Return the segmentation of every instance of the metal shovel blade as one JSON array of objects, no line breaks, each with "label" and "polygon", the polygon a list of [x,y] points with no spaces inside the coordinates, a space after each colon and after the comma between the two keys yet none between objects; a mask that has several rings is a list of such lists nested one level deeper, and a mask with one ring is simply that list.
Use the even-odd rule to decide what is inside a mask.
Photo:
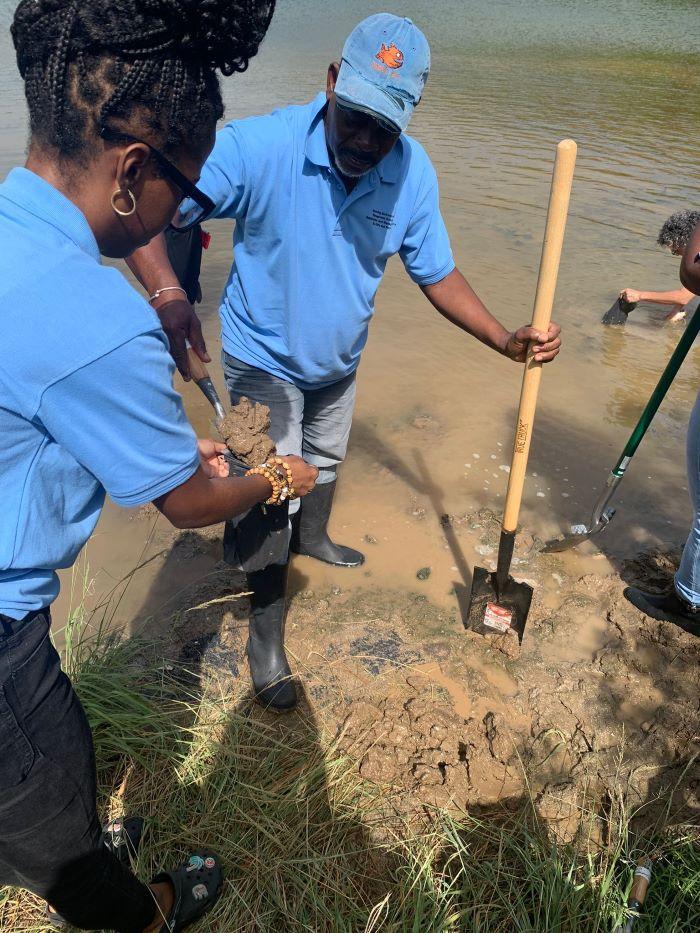
[{"label": "metal shovel blade", "polygon": [[467,623],[467,628],[484,635],[504,634],[510,630],[515,631],[521,644],[533,593],[532,586],[517,582],[509,575],[504,583],[499,588],[496,572],[491,572],[481,567],[474,567]]},{"label": "metal shovel blade", "polygon": [[560,537],[546,542],[542,549],[542,553],[554,553],[561,552],[574,547],[587,540],[600,529],[589,529],[584,525],[573,525],[569,534]]},{"label": "metal shovel blade", "polygon": [[626,301],[624,298],[618,297],[609,310],[603,315],[602,322],[605,325],[624,325],[627,321],[628,314],[636,307],[636,303]]},{"label": "metal shovel blade", "polygon": [[572,525],[570,533],[559,538],[547,541],[542,549],[542,553],[554,553],[563,551],[574,547],[587,540],[607,527],[614,515],[616,510],[611,508],[606,510],[597,521],[591,523],[590,527],[583,525]]},{"label": "metal shovel blade", "polygon": [[210,403],[215,413],[215,420],[218,428],[225,417],[225,412],[217,391],[210,377],[208,376],[197,380],[197,385]]}]

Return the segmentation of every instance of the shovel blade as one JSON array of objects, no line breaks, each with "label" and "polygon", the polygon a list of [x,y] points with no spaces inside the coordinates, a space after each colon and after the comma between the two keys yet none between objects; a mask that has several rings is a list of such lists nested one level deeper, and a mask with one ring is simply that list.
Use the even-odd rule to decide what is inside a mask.
[{"label": "shovel blade", "polygon": [[514,630],[521,643],[533,593],[532,587],[525,583],[517,582],[509,576],[505,585],[499,590],[497,586],[496,573],[480,567],[475,567],[473,576],[467,620],[467,627],[472,630],[481,634],[496,634]]},{"label": "shovel blade", "polygon": [[608,508],[603,511],[598,520],[589,527],[582,525],[571,526],[571,532],[561,537],[546,542],[542,549],[542,553],[551,553],[560,552],[572,548],[585,541],[597,534],[609,525],[616,512],[615,508]]},{"label": "shovel blade", "polygon": [[636,308],[636,303],[629,302],[622,298],[618,297],[609,310],[603,315],[602,322],[605,325],[625,325],[629,312]]},{"label": "shovel blade", "polygon": [[558,553],[573,548],[589,539],[596,532],[594,531],[583,533],[578,533],[566,535],[560,538],[551,540],[545,543],[542,549],[542,553]]}]

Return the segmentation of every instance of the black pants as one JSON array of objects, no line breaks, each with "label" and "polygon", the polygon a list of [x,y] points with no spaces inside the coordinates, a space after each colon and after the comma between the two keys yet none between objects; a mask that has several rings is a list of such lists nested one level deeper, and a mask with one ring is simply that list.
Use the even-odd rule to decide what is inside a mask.
[{"label": "black pants", "polygon": [[62,672],[58,655],[49,638],[49,614],[38,612],[18,622],[0,614],[0,884],[26,888],[48,901],[62,916],[81,929],[117,930],[121,933],[138,933],[153,921],[155,906],[150,892],[101,842],[101,829],[96,810],[96,778],[92,736],[86,716],[67,676]]}]

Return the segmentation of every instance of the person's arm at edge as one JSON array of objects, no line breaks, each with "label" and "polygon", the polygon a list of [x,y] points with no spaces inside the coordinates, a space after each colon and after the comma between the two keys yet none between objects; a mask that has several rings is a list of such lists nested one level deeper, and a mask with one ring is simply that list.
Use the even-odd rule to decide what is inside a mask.
[{"label": "person's arm at edge", "polygon": [[686,288],[682,288],[661,292],[645,291],[629,288],[621,290],[620,297],[632,303],[646,302],[664,305],[684,305],[693,298],[693,293]]},{"label": "person's arm at edge", "polygon": [[[150,303],[158,315],[169,341],[171,353],[182,376],[188,382],[191,377],[187,356],[187,340],[202,362],[211,362],[203,336],[200,321],[192,305],[180,292],[168,290]],[[132,272],[150,296],[160,289],[180,285],[169,259],[164,235],[160,234],[128,257],[127,263]]]},{"label": "person's arm at edge", "polygon": [[696,262],[695,258],[700,252],[700,225],[698,225],[693,233],[682,258],[680,269],[680,280],[684,287],[688,289],[695,295],[700,295],[700,262]]},{"label": "person's arm at edge", "polygon": [[509,333],[487,309],[458,269],[454,268],[445,278],[433,284],[419,286],[431,303],[442,316],[491,348],[515,361],[524,362],[529,343],[535,340],[539,345],[534,359],[539,362],[549,362],[558,354],[561,345],[559,325],[552,322],[546,335],[527,325]]}]

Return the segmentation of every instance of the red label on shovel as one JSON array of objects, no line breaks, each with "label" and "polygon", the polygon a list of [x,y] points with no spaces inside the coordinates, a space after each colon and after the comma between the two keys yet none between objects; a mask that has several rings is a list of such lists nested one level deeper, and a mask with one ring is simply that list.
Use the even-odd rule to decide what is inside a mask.
[{"label": "red label on shovel", "polygon": [[496,604],[488,602],[486,607],[483,624],[490,628],[503,633],[507,631],[511,628],[512,613]]}]

